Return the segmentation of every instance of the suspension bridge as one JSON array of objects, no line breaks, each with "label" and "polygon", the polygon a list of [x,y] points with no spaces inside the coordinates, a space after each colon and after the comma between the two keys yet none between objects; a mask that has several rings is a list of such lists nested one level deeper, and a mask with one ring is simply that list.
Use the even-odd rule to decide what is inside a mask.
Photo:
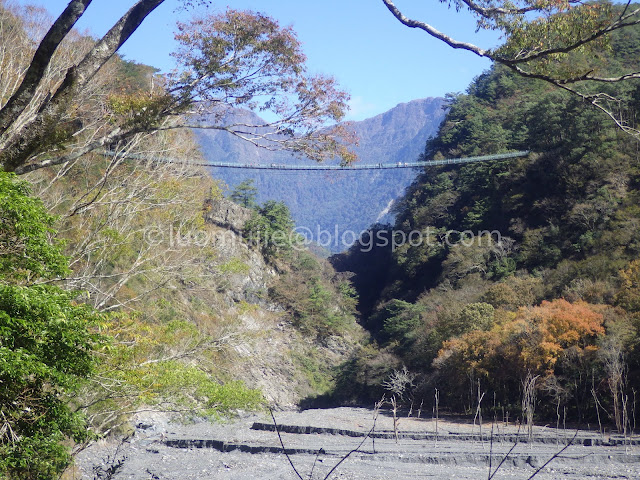
[{"label": "suspension bridge", "polygon": [[[479,156],[409,162],[360,164],[340,165],[318,164],[279,164],[273,163],[267,164],[220,162],[187,162],[178,159],[160,156],[154,157],[135,153],[125,154],[124,157],[133,159],[167,163],[186,163],[197,166],[221,168],[267,170],[302,171],[321,171],[325,170],[352,171],[407,168],[421,168],[433,166],[453,165],[487,161],[503,160],[528,156],[530,151],[517,151],[508,153]],[[117,153],[106,151],[102,154],[111,157],[117,156]]]}]

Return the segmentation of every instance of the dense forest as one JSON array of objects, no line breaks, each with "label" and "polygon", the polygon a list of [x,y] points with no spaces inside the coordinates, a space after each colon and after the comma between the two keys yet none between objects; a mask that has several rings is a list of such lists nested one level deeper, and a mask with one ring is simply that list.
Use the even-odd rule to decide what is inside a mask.
[{"label": "dense forest", "polygon": [[[503,66],[495,66],[472,82],[466,93],[449,97],[449,115],[426,147],[423,158],[457,157],[520,150],[531,151],[526,158],[426,169],[411,186],[397,206],[396,225],[378,225],[345,255],[333,257],[334,266],[355,272],[364,324],[374,339],[345,368],[339,398],[380,398],[382,382],[395,370],[408,369],[406,400],[432,404],[436,388],[440,393],[440,406],[455,411],[473,411],[482,391],[493,407],[517,414],[526,382],[534,382],[538,397],[538,415],[555,419],[559,411],[569,419],[595,422],[599,415],[615,424],[620,432],[630,420],[640,385],[640,306],[637,299],[640,292],[640,147],[637,140],[620,129],[609,118],[579,98],[540,81],[522,78]],[[640,56],[640,28],[617,34],[601,56],[608,74],[615,75],[621,65],[637,67]],[[630,110],[623,112],[630,125],[636,125],[640,96],[640,81],[601,88],[628,100]],[[393,229],[397,238],[420,234],[421,242],[398,241],[394,249],[371,240]]]}]

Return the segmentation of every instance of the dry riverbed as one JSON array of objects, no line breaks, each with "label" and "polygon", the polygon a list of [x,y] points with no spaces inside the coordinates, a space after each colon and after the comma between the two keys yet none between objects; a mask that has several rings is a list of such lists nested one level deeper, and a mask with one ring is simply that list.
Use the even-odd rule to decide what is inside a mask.
[{"label": "dry riverbed", "polygon": [[[437,430],[434,419],[401,418],[398,427],[399,433],[397,441],[393,432],[393,420],[388,412],[381,412],[375,423],[373,410],[346,407],[322,410],[284,411],[275,413],[282,441],[289,455],[283,453],[279,437],[268,414],[248,415],[221,423],[198,422],[186,425],[171,422],[159,414],[149,414],[139,418],[135,435],[119,447],[115,441],[102,440],[78,455],[76,479],[109,478],[96,476],[96,472],[103,471],[114,461],[124,460],[113,480],[297,479],[289,459],[304,479],[323,479],[340,460],[350,453],[330,477],[336,479],[484,479],[504,460],[493,479],[527,479],[542,466],[535,479],[640,479],[640,437],[621,438],[604,436],[592,431],[560,431],[547,427],[536,427],[532,440],[514,425],[484,423],[482,429],[466,420],[439,419]],[[556,454],[553,462],[543,465]]]}]

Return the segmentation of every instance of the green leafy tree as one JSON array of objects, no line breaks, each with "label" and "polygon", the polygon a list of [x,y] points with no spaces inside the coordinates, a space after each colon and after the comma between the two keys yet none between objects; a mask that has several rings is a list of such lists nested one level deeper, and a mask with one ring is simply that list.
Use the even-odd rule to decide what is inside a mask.
[{"label": "green leafy tree", "polygon": [[279,267],[283,267],[280,274],[269,287],[270,298],[282,305],[290,312],[294,323],[303,334],[322,341],[333,335],[341,336],[348,332],[352,335],[358,335],[358,329],[355,324],[356,316],[357,294],[347,275],[337,274],[328,261],[312,256],[308,251],[297,248],[291,251],[292,260],[286,263],[280,262]]},{"label": "green leafy tree", "polygon": [[425,311],[424,307],[418,304],[413,304],[400,300],[394,299],[385,306],[382,315],[384,316],[383,325],[383,330],[390,343],[395,343],[401,348],[405,349],[412,344],[415,339],[415,331],[424,324],[421,314]]},{"label": "green leafy tree", "polygon": [[52,243],[54,218],[47,213],[40,200],[30,197],[30,188],[26,182],[17,181],[14,175],[0,174],[0,283],[30,284],[41,278],[50,278],[63,275],[68,272],[67,260],[60,252],[60,248]]},{"label": "green leafy tree", "polygon": [[230,195],[231,200],[247,208],[254,208],[256,205],[256,198],[258,191],[254,184],[253,179],[247,179],[236,186]]},{"label": "green leafy tree", "polygon": [[459,315],[457,328],[460,334],[467,331],[474,330],[487,330],[491,328],[494,318],[494,308],[492,305],[485,303],[474,303],[465,305]]},{"label": "green leafy tree", "polygon": [[257,208],[252,217],[245,225],[243,234],[249,242],[259,247],[267,259],[274,259],[290,252],[299,237],[293,232],[294,224],[289,210],[284,202],[278,202],[271,200]]},{"label": "green leafy tree", "polygon": [[[16,180],[13,174],[0,173],[0,215],[2,219],[0,265],[0,478],[44,480],[57,478],[70,462],[69,450],[62,442],[69,437],[78,442],[88,437],[88,431],[82,416],[71,409],[66,400],[66,395],[79,387],[82,380],[91,374],[95,365],[94,351],[101,338],[90,330],[100,321],[100,317],[88,306],[74,302],[75,294],[49,284],[33,285],[34,280],[52,278],[66,271],[66,258],[61,254],[60,246],[52,243],[50,237],[54,232],[51,227],[53,221],[40,201],[28,197],[29,191],[27,184]],[[14,261],[17,268],[11,268]]]}]

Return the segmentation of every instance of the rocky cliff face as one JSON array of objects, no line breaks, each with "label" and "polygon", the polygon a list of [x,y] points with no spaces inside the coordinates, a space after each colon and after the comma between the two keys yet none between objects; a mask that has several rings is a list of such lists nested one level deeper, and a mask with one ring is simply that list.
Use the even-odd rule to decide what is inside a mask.
[{"label": "rocky cliff face", "polygon": [[[253,179],[258,190],[258,201],[275,200],[284,201],[288,206],[297,225],[305,235],[321,243],[332,252],[345,250],[353,236],[350,232],[358,234],[375,222],[390,222],[394,214],[387,208],[400,196],[415,177],[416,171],[407,169],[351,172],[307,172],[244,170],[214,168],[210,173],[232,187],[247,179]],[[361,163],[392,163],[414,161],[423,150],[427,139],[435,133],[445,114],[443,98],[428,98],[401,104],[388,112],[360,122],[353,122],[350,126],[359,138],[359,144],[354,149]],[[272,164],[303,163],[306,161],[287,154],[259,149],[222,131],[195,132],[204,156],[211,161]],[[240,112],[249,122],[256,116],[249,112]],[[323,231],[329,234],[319,235]]]},{"label": "rocky cliff face", "polygon": [[246,223],[251,217],[252,211],[224,198],[220,197],[207,201],[205,208],[205,221],[213,225],[229,229],[238,234],[241,233]]}]

